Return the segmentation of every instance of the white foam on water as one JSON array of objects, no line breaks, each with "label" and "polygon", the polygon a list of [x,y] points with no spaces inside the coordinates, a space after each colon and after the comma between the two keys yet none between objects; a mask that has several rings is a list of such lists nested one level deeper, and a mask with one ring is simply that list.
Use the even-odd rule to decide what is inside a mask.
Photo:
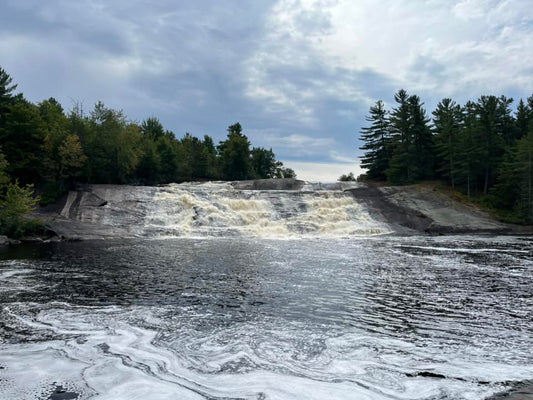
[{"label": "white foam on water", "polygon": [[253,190],[236,190],[228,183],[207,183],[205,184],[171,184],[162,188],[156,193],[151,206],[144,221],[145,230],[149,235],[167,237],[192,237],[244,235],[266,238],[293,238],[366,236],[390,233],[389,227],[373,219],[365,208],[351,195],[342,191],[340,185],[335,189],[309,191]]},{"label": "white foam on water", "polygon": [[[249,239],[255,243],[253,258],[269,254],[260,264],[264,269],[251,268],[251,277],[245,279],[260,300],[273,303],[271,307],[256,306],[250,314],[248,301],[239,302],[244,314],[228,312],[211,302],[214,290],[241,290],[225,280],[218,289],[209,286],[197,291],[192,282],[175,295],[198,301],[172,302],[155,305],[75,306],[65,302],[30,303],[26,302],[2,302],[0,328],[21,333],[13,339],[0,337],[0,399],[46,400],[58,384],[79,395],[78,399],[202,399],[206,398],[273,399],[464,399],[479,400],[505,388],[500,382],[531,379],[533,368],[526,346],[530,341],[530,331],[520,318],[504,319],[497,311],[487,319],[482,313],[493,312],[494,306],[457,308],[457,302],[476,293],[468,286],[459,294],[449,290],[438,292],[439,281],[434,280],[446,269],[454,278],[467,271],[470,265],[441,248],[477,246],[459,237],[446,240],[439,238],[413,238],[409,240],[393,237],[383,240],[312,240],[301,242],[301,247],[269,240]],[[6,282],[33,283],[33,273],[48,273],[23,262],[1,263]],[[425,242],[435,243],[440,257],[427,261],[426,251],[401,265],[398,245],[403,239],[406,248],[423,247]],[[307,200],[307,209],[350,207],[342,197],[327,192],[319,201]],[[228,208],[262,211],[261,197],[255,202],[228,202]],[[233,239],[221,239],[222,246],[206,246],[198,249],[216,253],[227,246],[231,257],[237,254],[229,245]],[[265,284],[275,274],[287,278],[289,289],[282,287],[285,281],[273,280],[272,287]],[[327,290],[329,280],[347,283],[339,286],[343,290]],[[171,252],[177,257],[187,257],[183,250],[192,246],[179,246]],[[373,253],[380,257],[361,264],[356,261]],[[289,296],[294,291],[311,292],[313,297]],[[502,268],[497,262],[486,266],[481,261],[476,268]],[[291,282],[290,275],[303,268],[306,272]],[[333,214],[326,220],[334,224],[342,220]],[[162,246],[153,255],[160,255],[172,247]],[[529,270],[523,269],[522,281],[531,277]],[[515,312],[527,314],[528,308],[524,304]],[[414,266],[410,276],[400,269]],[[480,302],[493,300],[489,291]],[[289,307],[278,299],[296,302]],[[432,289],[420,290],[424,283],[430,284]],[[313,303],[308,307],[300,307],[303,301]],[[202,269],[201,265],[193,264],[190,269]],[[143,242],[143,252],[151,248]],[[514,310],[511,304],[502,310]]]},{"label": "white foam on water", "polygon": [[135,307],[131,309],[78,307],[57,304],[43,310],[34,318],[25,319],[21,312],[20,323],[64,334],[71,332],[62,340],[0,346],[0,398],[25,400],[46,399],[57,384],[79,395],[78,400],[91,398],[100,400],[237,398],[244,399],[319,399],[330,398],[347,399],[438,398],[441,394],[450,398],[478,399],[496,389],[479,387],[474,381],[477,373],[487,376],[487,370],[501,371],[502,376],[520,378],[532,373],[531,368],[520,371],[502,369],[502,365],[476,365],[464,359],[451,363],[428,362],[425,369],[452,376],[468,377],[466,381],[417,378],[408,379],[400,372],[411,369],[415,373],[423,364],[412,356],[419,350],[421,359],[432,359],[432,355],[425,350],[402,340],[380,339],[355,330],[335,337],[325,337],[317,333],[309,335],[302,326],[288,326],[286,330],[269,331],[253,323],[221,329],[199,335],[185,328],[170,343],[161,342],[157,331],[131,324],[138,319],[164,326],[165,322],[159,319],[150,308]]}]

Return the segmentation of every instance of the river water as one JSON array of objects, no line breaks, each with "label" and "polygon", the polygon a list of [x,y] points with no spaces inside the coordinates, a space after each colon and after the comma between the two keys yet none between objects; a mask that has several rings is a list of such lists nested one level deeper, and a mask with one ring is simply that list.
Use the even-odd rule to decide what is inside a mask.
[{"label": "river water", "polygon": [[[0,399],[464,399],[481,399],[516,382],[533,378],[533,270],[532,239],[511,237],[438,237],[385,235],[342,238],[313,237],[276,239],[248,236],[60,243],[21,246],[0,252]],[[65,392],[51,395],[60,385]]]}]

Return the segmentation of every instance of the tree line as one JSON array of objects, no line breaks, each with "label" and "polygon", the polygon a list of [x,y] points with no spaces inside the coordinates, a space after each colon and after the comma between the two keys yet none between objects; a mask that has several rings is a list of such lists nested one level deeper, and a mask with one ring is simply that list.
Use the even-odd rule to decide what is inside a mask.
[{"label": "tree line", "polygon": [[40,188],[44,196],[54,199],[74,182],[151,185],[196,180],[235,180],[294,177],[294,172],[275,159],[272,149],[253,147],[238,122],[228,127],[226,140],[216,145],[209,135],[199,138],[187,133],[180,140],[170,131],[165,129],[157,117],[150,117],[139,123],[127,119],[123,112],[106,107],[102,102],[98,102],[89,113],[85,113],[82,106],[78,104],[68,112],[53,98],[34,104],[25,99],[22,94],[14,94],[17,85],[13,84],[10,76],[0,67],[0,149],[7,162],[6,173],[23,184],[34,184]]},{"label": "tree line", "polygon": [[[99,101],[88,114],[79,103],[67,112],[54,97],[35,104],[25,99],[22,93],[15,93],[17,86],[10,75],[0,67],[0,233],[11,231],[22,222],[19,216],[34,206],[33,195],[34,190],[38,192],[42,205],[54,201],[71,188],[74,182],[91,183],[151,185],[198,180],[236,180],[295,177],[294,171],[277,160],[272,150],[259,147],[252,147],[240,124],[236,123],[228,127],[226,139],[216,145],[209,135],[199,138],[187,133],[179,139],[170,131],[165,129],[157,117],[150,117],[139,123],[128,119],[121,110],[111,109]],[[14,203],[27,206],[14,210]]]},{"label": "tree line", "polygon": [[427,114],[418,95],[410,95],[403,89],[394,94],[395,106],[388,111],[381,99],[371,106],[367,118],[368,126],[362,128],[360,134],[364,154],[361,158],[361,166],[368,171],[360,179],[383,181],[399,185],[435,179],[446,180],[453,190],[460,190],[469,197],[474,196],[482,198],[486,204],[500,211],[500,215],[510,222],[533,223],[533,96],[519,101],[515,112],[511,108],[514,99],[501,96],[486,95],[462,105],[447,97],[438,103],[430,118]]}]

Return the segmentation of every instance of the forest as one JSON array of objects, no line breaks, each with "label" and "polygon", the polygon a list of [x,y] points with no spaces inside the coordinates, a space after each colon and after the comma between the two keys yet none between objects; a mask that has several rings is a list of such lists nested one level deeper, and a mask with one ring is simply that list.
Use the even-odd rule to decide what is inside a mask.
[{"label": "forest", "polygon": [[236,123],[227,128],[227,138],[216,145],[209,135],[199,138],[187,133],[179,139],[170,131],[165,129],[157,117],[150,117],[139,123],[128,119],[121,110],[113,110],[99,101],[89,113],[84,112],[82,105],[77,104],[68,113],[53,97],[35,104],[25,99],[22,93],[15,93],[17,86],[10,75],[0,66],[0,234],[19,236],[29,222],[22,217],[39,202],[44,205],[56,200],[72,187],[75,182],[90,183],[152,185],[174,182],[212,180],[236,180],[295,177],[294,171],[277,161],[272,150],[259,147],[252,147],[240,124]]},{"label": "forest", "polygon": [[427,114],[418,95],[409,95],[403,88],[394,95],[395,105],[390,111],[380,99],[371,107],[366,118],[367,126],[361,129],[360,135],[363,145],[359,148],[365,152],[361,159],[361,167],[368,171],[359,180],[384,181],[390,184],[401,185],[430,180],[443,180],[455,191],[459,191],[468,197],[496,211],[502,220],[515,223],[533,224],[533,95],[526,100],[519,100],[515,110],[511,108],[513,99],[502,96],[486,95],[462,105],[447,97],[438,103],[430,118]]}]

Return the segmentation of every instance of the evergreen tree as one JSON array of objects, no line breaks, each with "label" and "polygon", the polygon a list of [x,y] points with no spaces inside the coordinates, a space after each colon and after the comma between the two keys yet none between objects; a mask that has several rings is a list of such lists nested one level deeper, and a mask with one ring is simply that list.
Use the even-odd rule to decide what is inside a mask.
[{"label": "evergreen tree", "polygon": [[435,111],[433,111],[433,120],[436,146],[439,163],[439,170],[443,175],[449,179],[453,189],[455,190],[457,169],[458,154],[460,150],[459,143],[461,128],[462,113],[461,108],[456,102],[448,98],[446,98],[439,102]]},{"label": "evergreen tree", "polygon": [[67,188],[74,177],[79,177],[83,171],[84,161],[85,156],[79,142],[79,137],[74,134],[77,139],[80,150],[78,154],[83,162],[80,163],[79,168],[71,168],[73,164],[65,168],[59,150],[69,136],[69,121],[64,113],[62,107],[53,97],[38,104],[39,111],[43,125],[44,137],[41,147],[42,152],[41,159],[41,167],[40,171],[42,187],[41,188],[41,203],[44,204],[54,201],[61,196]]},{"label": "evergreen tree", "polygon": [[31,103],[21,97],[17,97],[11,104],[6,107],[6,112],[3,116],[0,128],[0,141],[4,153],[9,164],[8,171],[12,178],[16,179],[25,184],[39,181],[41,162],[41,150],[44,138],[44,126],[39,113],[38,107]]},{"label": "evergreen tree", "polygon": [[217,151],[212,138],[208,135],[204,135],[203,146],[206,154],[207,164],[207,177],[210,179],[219,179],[220,175],[217,155]]},{"label": "evergreen tree", "polygon": [[177,181],[179,176],[179,166],[178,145],[176,141],[172,139],[167,135],[159,137],[156,143],[156,147],[159,161],[156,167],[156,171],[158,171],[157,180],[160,183],[168,183]]},{"label": "evergreen tree", "polygon": [[241,124],[237,123],[228,127],[228,132],[227,139],[219,144],[219,151],[221,160],[222,174],[223,178],[227,180],[243,180],[250,179],[252,171],[250,156],[250,143],[245,135],[242,134],[242,129]]},{"label": "evergreen tree", "polygon": [[520,175],[520,179],[519,183],[520,191],[517,201],[516,207],[516,211],[524,220],[520,222],[533,223],[533,129],[530,128],[528,135],[523,138],[518,142],[515,162]]},{"label": "evergreen tree", "polygon": [[461,133],[458,142],[459,151],[457,153],[457,170],[456,172],[457,182],[465,187],[467,195],[469,198],[473,192],[477,190],[477,178],[482,170],[481,162],[482,158],[482,147],[478,144],[480,143],[479,124],[478,120],[477,107],[475,103],[468,101],[463,109],[463,120]]},{"label": "evergreen tree", "polygon": [[164,136],[165,135],[165,131],[163,126],[158,119],[154,117],[150,117],[142,122],[140,127],[142,134],[155,141]]},{"label": "evergreen tree", "polygon": [[508,135],[508,115],[510,114],[509,105],[512,99],[508,100],[503,95],[499,98],[495,96],[482,96],[478,99],[477,108],[480,137],[480,145],[482,149],[483,183],[483,193],[486,195],[490,186],[494,184],[496,174],[496,167],[504,151],[505,139]]},{"label": "evergreen tree", "polygon": [[12,104],[15,98],[13,93],[18,85],[13,83],[12,77],[0,66],[0,125],[2,122],[2,117],[7,111],[8,106]]},{"label": "evergreen tree", "polygon": [[353,173],[354,172],[350,172],[350,173],[346,175],[347,174],[342,174],[337,180],[341,182],[345,182],[356,181],[356,179]]},{"label": "evergreen tree", "polygon": [[530,130],[528,134],[518,141],[516,145],[507,150],[502,162],[499,166],[499,171],[500,180],[491,191],[494,196],[495,205],[499,208],[506,211],[505,214],[507,220],[517,223],[533,223],[533,130]]},{"label": "evergreen tree", "polygon": [[102,102],[98,102],[93,110],[89,119],[89,127],[85,141],[85,151],[90,160],[89,180],[98,183],[127,183],[134,179],[134,172],[143,155],[142,142],[142,134],[138,125],[128,123],[122,111],[118,111],[105,107]]},{"label": "evergreen tree", "polygon": [[158,153],[157,144],[150,138],[143,136],[143,139],[141,143],[142,149],[142,154],[136,167],[134,175],[136,180],[140,183],[146,185],[153,185],[158,183],[162,180],[160,178],[161,165],[162,163],[160,154]]},{"label": "evergreen tree", "polygon": [[276,171],[278,167],[274,154],[272,149],[268,150],[261,148],[253,148],[251,152],[251,163],[254,173],[254,177],[261,179],[274,178],[276,175]]},{"label": "evergreen tree", "polygon": [[276,171],[274,178],[286,178],[284,179],[291,178],[295,178],[297,177],[295,171],[292,169],[287,167],[283,167],[283,165],[281,162],[277,162]]},{"label": "evergreen tree", "polygon": [[434,147],[432,134],[428,124],[430,120],[427,116],[419,97],[416,95],[411,95],[408,100],[410,116],[410,126],[411,146],[409,146],[409,159],[413,164],[413,169],[412,180],[415,181],[427,179],[432,179],[434,176]]},{"label": "evergreen tree", "polygon": [[34,194],[33,185],[20,186],[17,181],[11,183],[7,173],[8,161],[0,150],[0,234],[16,238],[33,231],[41,229],[43,225],[41,221],[30,219],[27,217],[28,213],[34,210],[39,200]]},{"label": "evergreen tree", "polygon": [[385,180],[386,176],[385,172],[388,169],[391,155],[390,130],[387,112],[382,101],[378,100],[375,105],[370,107],[369,115],[364,119],[369,122],[370,126],[361,128],[360,138],[365,143],[360,149],[366,151],[361,158],[361,167],[367,169],[367,178],[375,180]]},{"label": "evergreen tree", "polygon": [[412,158],[413,152],[413,141],[411,129],[411,108],[409,104],[409,96],[405,90],[401,88],[394,96],[395,100],[399,105],[391,111],[390,117],[390,128],[392,135],[392,154],[386,174],[389,181],[394,184],[403,184],[412,182],[414,177],[413,171],[414,163]]},{"label": "evergreen tree", "polygon": [[527,135],[529,128],[530,123],[533,123],[533,112],[529,105],[520,99],[519,103],[517,107],[516,116],[516,141]]}]

